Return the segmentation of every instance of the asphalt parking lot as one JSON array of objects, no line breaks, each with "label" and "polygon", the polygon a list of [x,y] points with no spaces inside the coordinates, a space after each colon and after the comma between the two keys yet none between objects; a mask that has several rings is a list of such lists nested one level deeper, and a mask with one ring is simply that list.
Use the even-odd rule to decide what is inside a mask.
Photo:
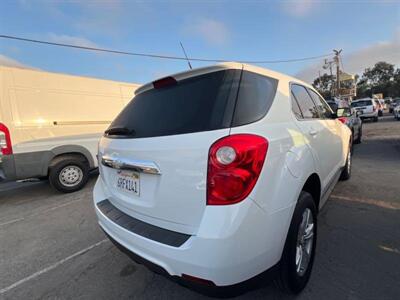
[{"label": "asphalt parking lot", "polygon": [[[200,299],[204,297],[148,270],[144,267],[136,264],[115,248],[106,238],[97,225],[90,195],[97,176],[93,176],[85,190],[71,194],[60,194],[52,190],[46,182],[6,184],[0,185],[0,298],[9,299],[137,299],[181,298]],[[352,177],[348,182],[339,182],[319,218],[319,232],[315,264],[309,285],[297,299],[400,299],[400,122],[394,120],[392,116],[385,116],[378,123],[364,122],[364,143],[355,146]],[[290,299],[294,298],[283,294],[271,284],[238,297],[245,299]]]}]

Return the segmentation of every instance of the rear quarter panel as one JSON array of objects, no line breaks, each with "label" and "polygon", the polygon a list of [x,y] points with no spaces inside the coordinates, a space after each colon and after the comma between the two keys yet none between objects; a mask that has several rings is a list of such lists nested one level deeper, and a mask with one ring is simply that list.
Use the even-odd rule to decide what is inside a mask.
[{"label": "rear quarter panel", "polygon": [[231,134],[244,133],[251,133],[265,137],[268,141],[269,145],[262,171],[256,185],[247,199],[253,201],[267,214],[262,224],[258,224],[256,230],[263,228],[258,237],[260,243],[264,243],[275,263],[279,261],[282,253],[293,213],[297,200],[306,180],[315,170],[314,161],[305,137],[294,121],[289,98],[289,86],[288,81],[279,81],[277,93],[268,114],[260,121],[247,125],[231,129]]},{"label": "rear quarter panel", "polygon": [[245,133],[251,133],[263,136],[268,140],[269,145],[266,157],[262,171],[255,187],[249,196],[268,213],[273,213],[279,210],[293,206],[296,202],[302,187],[308,176],[315,172],[315,168],[314,161],[307,144],[307,139],[294,122],[294,117],[291,111],[291,107],[289,95],[289,85],[287,80],[280,80],[274,101],[268,113],[262,120],[248,125],[232,128],[230,134]]}]

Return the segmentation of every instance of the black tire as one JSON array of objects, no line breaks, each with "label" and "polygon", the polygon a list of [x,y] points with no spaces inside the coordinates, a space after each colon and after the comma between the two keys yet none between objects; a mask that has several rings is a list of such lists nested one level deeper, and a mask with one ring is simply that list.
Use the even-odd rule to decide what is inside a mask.
[{"label": "black tire", "polygon": [[[51,186],[57,190],[61,192],[68,193],[74,192],[79,190],[85,186],[88,180],[90,171],[88,162],[83,158],[79,156],[70,155],[66,155],[57,158],[53,161],[49,169],[49,181]],[[66,179],[63,182],[62,178]],[[69,185],[67,181],[70,181]],[[60,174],[63,172],[62,176]]]},{"label": "black tire", "polygon": [[346,160],[346,163],[341,173],[339,180],[344,181],[350,179],[351,175],[352,159],[352,147],[350,142],[350,144],[349,149]]},{"label": "black tire", "polygon": [[[279,274],[275,282],[280,289],[285,292],[291,294],[298,294],[305,288],[310,278],[314,260],[317,235],[317,211],[314,200],[310,193],[302,191],[300,195],[292,218],[280,264]],[[304,236],[299,234],[299,232],[302,228],[303,214],[309,211],[313,219],[313,233],[312,238],[303,241],[303,243],[307,243],[309,241],[308,245],[311,250],[307,267],[299,270],[303,272],[301,275],[297,269],[296,261],[298,252],[298,247],[304,247],[298,244],[298,238],[304,238]]]},{"label": "black tire", "polygon": [[373,122],[378,122],[378,117],[374,117],[373,120]]},{"label": "black tire", "polygon": [[356,144],[360,144],[362,140],[362,126],[360,126],[358,130],[358,134],[357,139],[353,142]]}]

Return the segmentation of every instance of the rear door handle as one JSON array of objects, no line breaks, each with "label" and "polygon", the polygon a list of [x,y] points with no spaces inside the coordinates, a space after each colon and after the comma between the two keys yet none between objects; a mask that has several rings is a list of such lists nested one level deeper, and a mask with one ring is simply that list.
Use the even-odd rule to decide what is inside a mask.
[{"label": "rear door handle", "polygon": [[309,132],[310,135],[312,136],[316,136],[317,135],[317,131],[313,129],[312,128]]},{"label": "rear door handle", "polygon": [[112,168],[122,170],[128,170],[140,172],[150,174],[161,175],[161,171],[157,165],[153,162],[152,161],[138,160],[127,159],[115,158],[107,156],[103,156],[102,155],[101,160],[102,165]]}]

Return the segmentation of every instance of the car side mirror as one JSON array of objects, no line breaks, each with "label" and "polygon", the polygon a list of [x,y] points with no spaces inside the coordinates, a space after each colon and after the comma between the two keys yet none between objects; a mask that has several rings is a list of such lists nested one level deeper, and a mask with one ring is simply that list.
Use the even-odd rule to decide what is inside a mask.
[{"label": "car side mirror", "polygon": [[343,108],[338,108],[336,111],[336,118],[341,117],[344,115],[345,111],[345,109]]}]

